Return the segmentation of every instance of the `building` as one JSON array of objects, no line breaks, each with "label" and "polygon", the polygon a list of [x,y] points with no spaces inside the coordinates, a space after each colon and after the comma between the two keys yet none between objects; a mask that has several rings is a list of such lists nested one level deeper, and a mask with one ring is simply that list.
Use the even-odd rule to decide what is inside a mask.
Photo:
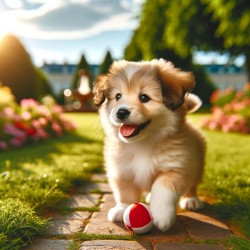
[{"label": "building", "polygon": [[[210,77],[215,84],[219,89],[225,89],[231,87],[237,89],[241,89],[247,82],[247,76],[245,67],[239,67],[235,65],[226,65],[211,64],[207,65],[204,65],[207,72]],[[56,63],[49,64],[45,63],[41,68],[48,78],[52,85],[55,94],[59,95],[61,93],[66,89],[71,88],[71,84],[73,76],[76,70],[77,65],[73,64],[63,63],[65,64],[54,64]],[[95,76],[98,75],[99,65],[91,65],[92,72]]]},{"label": "building", "polygon": [[247,77],[246,68],[243,66],[240,67],[233,64],[229,65],[210,64],[208,65],[204,65],[207,72],[209,76],[216,86],[220,89],[225,89],[230,87],[236,89],[242,89],[242,87],[246,84],[248,80]]},{"label": "building", "polygon": [[[77,65],[75,64],[70,64],[66,63],[62,64],[50,63],[52,64],[44,63],[41,69],[46,75],[49,81],[52,85],[53,86],[51,86],[55,94],[58,95],[62,93],[65,89],[70,89],[73,77],[74,74],[77,69]],[[99,65],[91,65],[91,71],[92,71],[94,75],[98,75]]]}]

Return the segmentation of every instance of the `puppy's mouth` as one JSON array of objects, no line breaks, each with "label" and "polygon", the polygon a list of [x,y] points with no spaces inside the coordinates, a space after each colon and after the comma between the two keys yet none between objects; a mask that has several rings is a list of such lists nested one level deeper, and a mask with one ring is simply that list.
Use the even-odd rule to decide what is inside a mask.
[{"label": "puppy's mouth", "polygon": [[149,120],[143,123],[138,125],[130,124],[122,124],[119,129],[120,134],[125,138],[129,138],[133,137],[137,135],[145,128],[149,125],[151,121]]}]

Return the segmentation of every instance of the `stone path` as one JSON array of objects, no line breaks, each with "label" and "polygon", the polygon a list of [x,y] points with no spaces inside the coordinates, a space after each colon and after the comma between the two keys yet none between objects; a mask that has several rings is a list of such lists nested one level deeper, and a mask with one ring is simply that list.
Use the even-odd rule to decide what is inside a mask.
[{"label": "stone path", "polygon": [[222,245],[225,239],[233,234],[227,225],[220,221],[209,215],[206,209],[198,213],[187,211],[178,212],[176,223],[169,231],[164,233],[154,228],[149,233],[139,236],[133,236],[125,227],[122,223],[112,223],[106,220],[108,209],[115,205],[109,185],[106,182],[105,175],[93,175],[93,182],[80,188],[77,193],[60,204],[61,212],[54,212],[49,215],[52,219],[54,225],[48,229],[46,233],[40,238],[33,241],[25,250],[74,250],[78,249],[83,250],[94,250],[92,249],[103,250],[109,249],[116,250],[139,250],[143,249],[150,250],[220,250],[227,249]]}]

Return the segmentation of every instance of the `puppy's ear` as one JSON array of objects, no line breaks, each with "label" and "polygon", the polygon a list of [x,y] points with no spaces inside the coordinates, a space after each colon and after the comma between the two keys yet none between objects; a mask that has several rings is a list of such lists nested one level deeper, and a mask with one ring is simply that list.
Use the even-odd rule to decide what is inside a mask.
[{"label": "puppy's ear", "polygon": [[94,83],[93,92],[94,96],[93,101],[94,99],[94,104],[98,107],[102,105],[106,98],[106,92],[105,94],[107,87],[107,76],[105,75],[102,75],[98,76]]},{"label": "puppy's ear", "polygon": [[168,62],[162,59],[161,59],[157,61],[158,72],[158,76],[162,87],[163,102],[166,107],[173,111],[179,108],[184,102],[186,93],[191,92],[195,85],[195,80],[193,74],[190,72],[184,72],[179,69],[175,68],[171,62]]}]

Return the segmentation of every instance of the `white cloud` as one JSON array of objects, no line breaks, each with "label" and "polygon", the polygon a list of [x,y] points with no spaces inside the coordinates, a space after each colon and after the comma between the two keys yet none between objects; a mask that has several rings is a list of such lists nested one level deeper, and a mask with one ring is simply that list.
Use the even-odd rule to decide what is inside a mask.
[{"label": "white cloud", "polygon": [[[134,29],[137,24],[137,20],[135,20],[135,10],[138,10],[138,6],[142,0],[52,0],[43,1],[41,0],[25,0],[22,9],[9,10],[1,15],[0,22],[6,23],[10,31],[17,35],[28,38],[49,39],[62,39],[67,40],[85,38],[98,34],[105,31]],[[5,0],[9,3],[21,2],[17,0]]]}]

